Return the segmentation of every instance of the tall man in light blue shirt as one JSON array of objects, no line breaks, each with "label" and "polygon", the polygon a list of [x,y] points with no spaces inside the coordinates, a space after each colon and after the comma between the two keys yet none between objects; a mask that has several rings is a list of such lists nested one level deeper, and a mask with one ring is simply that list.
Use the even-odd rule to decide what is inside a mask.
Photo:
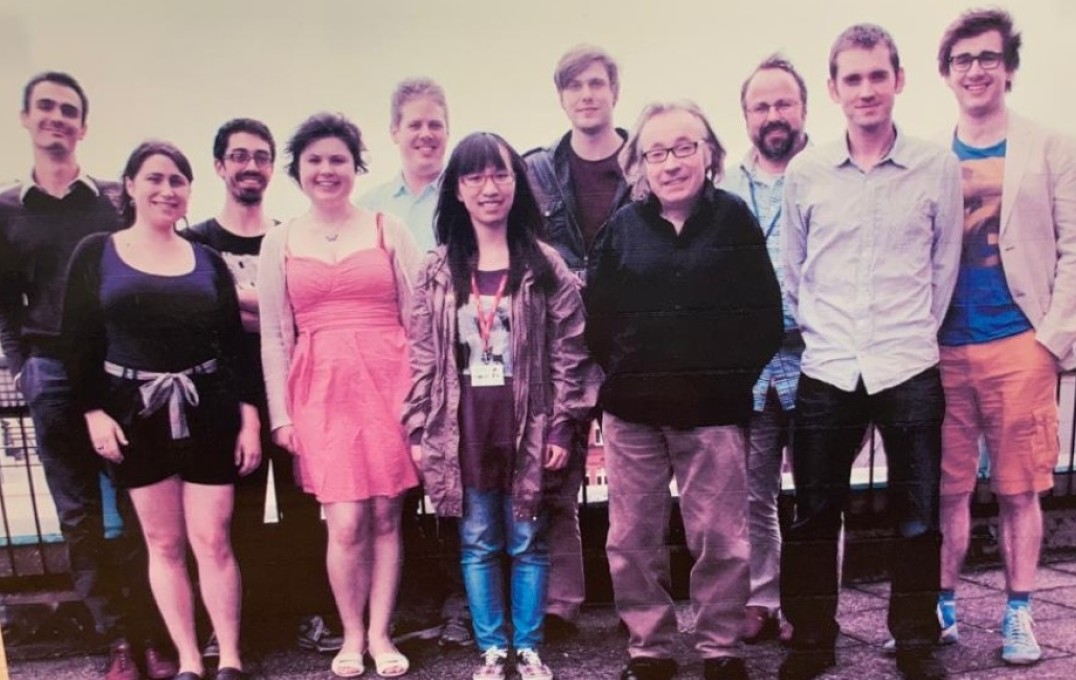
[{"label": "tall man in light blue shirt", "polygon": [[[765,368],[754,388],[754,407],[749,429],[749,454],[748,469],[751,590],[745,613],[743,640],[751,644],[780,635],[785,639],[791,634],[786,624],[782,626],[778,613],[780,602],[779,579],[781,540],[778,512],[783,452],[789,440],[803,345],[802,337],[785,301],[783,306],[785,338],[782,347]],[[774,54],[762,61],[744,81],[741,91],[741,104],[752,148],[740,164],[727,175],[721,187],[739,195],[746,202],[762,228],[770,256],[780,281],[783,269],[780,222],[784,188],[784,174],[790,160],[804,148],[807,140],[804,130],[807,92],[803,79],[790,62],[780,55]]]},{"label": "tall man in light blue shirt", "polygon": [[[390,133],[400,152],[402,170],[396,177],[364,194],[359,202],[364,208],[395,215],[405,222],[423,253],[437,246],[433,220],[439,193],[449,132],[447,104],[443,88],[431,79],[423,77],[406,78],[397,85],[392,94]],[[454,539],[457,530],[451,520],[441,519],[440,535],[447,538],[443,544],[423,532],[419,516],[423,492],[421,488],[408,491],[403,506],[404,566],[400,604],[394,627],[394,640],[398,643],[414,639],[428,639],[439,636],[441,645],[466,646],[473,644],[467,607],[459,569],[458,541]]]},{"label": "tall man in light blue shirt", "polygon": [[408,78],[398,84],[392,95],[390,133],[400,152],[402,167],[401,173],[389,181],[374,188],[361,197],[359,204],[368,209],[392,214],[403,220],[412,232],[419,247],[424,253],[436,247],[433,222],[448,136],[448,113],[444,91],[439,84],[429,78]]},{"label": "tall man in light blue shirt", "polygon": [[892,36],[878,26],[863,24],[846,29],[831,47],[828,89],[847,119],[847,133],[840,141],[808,150],[792,161],[786,176],[782,221],[787,298],[805,341],[793,436],[793,472],[796,490],[796,516],[785,542],[781,573],[782,608],[793,627],[793,651],[779,669],[782,680],[808,680],[834,665],[838,584],[837,542],[848,492],[851,468],[871,422],[881,433],[887,457],[889,506],[892,518],[892,585],[888,621],[897,646],[897,668],[905,678],[920,680],[947,677],[931,650],[940,630],[935,610],[939,581],[939,486],[944,399],[939,374],[937,333],[952,294],[959,264],[962,230],[962,199],[958,163],[949,151],[904,135],[893,123],[892,107],[905,82]]}]

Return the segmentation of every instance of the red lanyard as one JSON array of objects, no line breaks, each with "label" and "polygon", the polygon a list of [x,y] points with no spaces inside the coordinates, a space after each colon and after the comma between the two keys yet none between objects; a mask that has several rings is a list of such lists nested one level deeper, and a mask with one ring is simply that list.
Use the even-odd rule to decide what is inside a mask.
[{"label": "red lanyard", "polygon": [[505,291],[508,279],[508,271],[503,274],[497,289],[492,306],[487,316],[483,311],[480,293],[478,288],[476,274],[472,272],[471,281],[472,285],[472,294],[476,310],[476,317],[480,335],[483,345],[483,360],[488,362],[490,355],[490,339],[498,305],[499,305]]}]

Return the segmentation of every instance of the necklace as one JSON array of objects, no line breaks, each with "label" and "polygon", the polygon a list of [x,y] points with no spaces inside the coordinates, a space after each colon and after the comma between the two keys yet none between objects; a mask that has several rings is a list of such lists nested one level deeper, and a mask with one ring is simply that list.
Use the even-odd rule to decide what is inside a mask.
[{"label": "necklace", "polygon": [[330,243],[336,242],[339,237],[340,232],[338,231],[334,233],[328,233],[324,234],[324,239]]}]

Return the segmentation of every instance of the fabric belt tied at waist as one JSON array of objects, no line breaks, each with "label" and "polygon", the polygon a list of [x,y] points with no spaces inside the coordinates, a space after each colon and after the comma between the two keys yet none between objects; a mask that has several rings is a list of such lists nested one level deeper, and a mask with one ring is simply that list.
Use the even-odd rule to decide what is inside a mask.
[{"label": "fabric belt tied at waist", "polygon": [[197,374],[212,374],[218,370],[218,359],[211,359],[194,367],[177,372],[158,372],[127,368],[107,361],[103,365],[106,373],[119,378],[142,381],[139,387],[144,408],[139,414],[143,418],[149,417],[167,403],[168,407],[172,440],[184,439],[190,436],[186,416],[186,403],[196,407],[200,401],[197,390],[190,376]]}]

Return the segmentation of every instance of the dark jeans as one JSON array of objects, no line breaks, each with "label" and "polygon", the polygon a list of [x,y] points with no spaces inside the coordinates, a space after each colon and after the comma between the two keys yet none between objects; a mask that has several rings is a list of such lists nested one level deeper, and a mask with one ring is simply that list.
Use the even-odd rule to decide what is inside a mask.
[{"label": "dark jeans", "polygon": [[398,608],[402,614],[430,620],[469,617],[469,612],[460,568],[461,554],[459,538],[458,519],[453,517],[436,517],[436,527],[429,521],[432,510],[427,509],[425,519],[422,510],[424,488],[420,486],[405,491],[401,521],[403,548],[403,560]]},{"label": "dark jeans", "polygon": [[801,374],[797,397],[792,452],[796,515],[785,541],[781,570],[782,608],[794,629],[794,645],[801,647],[833,646],[839,630],[836,618],[838,592],[838,538],[849,490],[851,469],[870,422],[881,432],[887,460],[888,476],[887,493],[893,533],[889,540],[892,585],[888,617],[889,629],[901,649],[935,643],[940,631],[935,611],[940,575],[939,490],[942,422],[944,411],[944,398],[938,369],[933,367],[890,389],[868,396],[861,381],[854,392],[847,392]]},{"label": "dark jeans", "polygon": [[[260,412],[263,429],[262,446],[263,460],[257,469],[236,484],[232,531],[233,543],[244,583],[243,608],[244,631],[258,631],[256,635],[269,644],[274,634],[292,636],[296,630],[291,626],[277,626],[273,614],[292,622],[313,614],[325,615],[335,611],[325,566],[326,530],[320,517],[320,505],[314,496],[303,491],[297,484],[294,472],[295,458],[288,452],[275,445],[269,432],[267,414],[263,408]],[[272,469],[277,512],[275,525],[264,522],[270,465]]]},{"label": "dark jeans", "polygon": [[25,362],[21,378],[21,385],[34,425],[38,452],[68,550],[70,571],[75,590],[92,615],[97,632],[112,639],[136,632],[151,640],[164,640],[163,628],[150,594],[146,553],[138,522],[126,491],[116,490],[117,509],[123,522],[123,533],[110,541],[105,539],[100,477],[104,469],[103,460],[93,450],[82,414],[77,413],[71,401],[71,390],[62,362],[52,358],[32,357]]}]

